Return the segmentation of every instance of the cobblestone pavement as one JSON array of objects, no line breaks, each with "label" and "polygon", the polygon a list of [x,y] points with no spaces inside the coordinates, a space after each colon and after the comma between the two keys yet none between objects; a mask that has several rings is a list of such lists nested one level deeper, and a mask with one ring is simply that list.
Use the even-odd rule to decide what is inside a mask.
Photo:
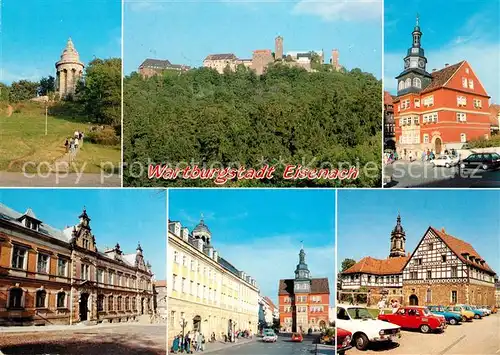
[{"label": "cobblestone pavement", "polygon": [[72,328],[57,331],[53,330],[48,331],[1,333],[0,338],[0,351],[6,355],[39,355],[43,354],[60,355],[113,355],[117,354],[138,355],[166,355],[166,325],[131,325],[125,324],[121,325],[103,327],[95,326]]},{"label": "cobblestone pavement", "polygon": [[370,345],[367,351],[360,351],[354,348],[347,351],[346,355],[376,354],[399,355],[427,354],[436,355],[495,355],[500,354],[500,314],[493,314],[482,319],[453,326],[449,325],[443,333],[437,333],[423,334],[417,331],[403,331],[399,344],[376,344]]}]

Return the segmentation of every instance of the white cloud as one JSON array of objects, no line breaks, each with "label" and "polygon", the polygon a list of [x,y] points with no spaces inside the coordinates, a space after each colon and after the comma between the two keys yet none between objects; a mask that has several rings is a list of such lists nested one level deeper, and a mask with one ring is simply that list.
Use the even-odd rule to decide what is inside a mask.
[{"label": "white cloud", "polygon": [[309,15],[318,16],[326,21],[332,21],[336,20],[351,21],[381,20],[382,16],[382,8],[383,4],[382,0],[325,0],[321,1],[315,0],[300,0],[295,6],[293,10],[293,14]]},{"label": "white cloud", "polygon": [[331,295],[330,299],[333,301],[335,266],[335,250],[333,234],[331,238],[331,243],[318,247],[308,247],[306,239],[317,238],[328,240],[328,236],[309,236],[304,237],[298,236],[276,236],[259,239],[254,239],[248,242],[242,240],[240,245],[215,243],[215,247],[219,251],[219,255],[231,263],[238,269],[244,271],[256,280],[261,291],[261,295],[270,297],[273,301],[277,303],[279,279],[293,278],[295,269],[299,259],[300,244],[296,241],[304,240],[304,247],[306,254],[306,260],[312,277],[328,277]]},{"label": "white cloud", "polygon": [[[49,73],[50,74],[44,73],[39,69],[27,68],[13,68],[11,69],[0,69],[0,82],[10,85],[13,82],[21,80],[36,81],[40,80],[44,76],[53,75],[55,74]],[[7,65],[3,67],[7,67],[12,68]]]},{"label": "white cloud", "polygon": [[[427,70],[431,73],[433,69],[442,69],[446,63],[451,65],[459,62],[463,60],[467,60],[490,96],[493,103],[500,103],[500,82],[498,76],[500,69],[500,43],[486,43],[478,41],[465,41],[459,44],[455,40],[450,44],[438,50],[430,50],[426,51],[428,62]],[[384,88],[394,94],[397,84],[395,78],[403,69],[403,59],[405,52],[400,53],[385,53],[384,58],[385,73],[384,74]]]}]

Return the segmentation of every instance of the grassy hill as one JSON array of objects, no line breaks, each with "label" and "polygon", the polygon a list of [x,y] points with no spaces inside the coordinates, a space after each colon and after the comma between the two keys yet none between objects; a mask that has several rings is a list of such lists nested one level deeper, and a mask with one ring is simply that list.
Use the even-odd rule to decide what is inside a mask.
[{"label": "grassy hill", "polygon": [[[65,156],[65,150],[64,143],[66,138],[72,136],[75,131],[79,130],[87,134],[92,124],[82,117],[60,116],[48,115],[47,126],[47,135],[45,135],[45,108],[43,104],[30,102],[16,105],[11,116],[7,117],[6,104],[2,107],[0,119],[0,171],[7,171],[20,172],[26,162],[33,162],[43,171],[47,171],[50,165]],[[97,173],[101,171],[101,162],[112,162],[117,168],[121,159],[120,145],[103,145],[86,142],[77,155],[75,163],[79,170],[84,166],[84,171],[90,173]],[[34,171],[36,167],[32,166],[26,171]]]}]

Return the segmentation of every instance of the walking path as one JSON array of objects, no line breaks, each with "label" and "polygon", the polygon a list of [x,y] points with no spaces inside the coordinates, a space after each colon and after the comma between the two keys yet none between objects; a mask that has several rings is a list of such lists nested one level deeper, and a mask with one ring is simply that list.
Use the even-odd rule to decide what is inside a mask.
[{"label": "walking path", "polygon": [[45,173],[41,176],[32,176],[32,174],[17,172],[6,172],[2,171],[0,174],[0,186],[7,187],[121,187],[121,180],[120,175],[116,174],[100,173],[83,173],[53,172]]}]

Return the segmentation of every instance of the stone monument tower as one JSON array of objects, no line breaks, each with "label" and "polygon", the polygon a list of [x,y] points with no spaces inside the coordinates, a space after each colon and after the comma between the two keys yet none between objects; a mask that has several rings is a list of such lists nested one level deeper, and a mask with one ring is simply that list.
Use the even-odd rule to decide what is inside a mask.
[{"label": "stone monument tower", "polygon": [[76,86],[78,82],[83,75],[84,64],[80,61],[78,52],[77,52],[71,39],[69,37],[65,48],[62,53],[61,58],[55,65],[56,67],[56,83],[60,98],[64,98],[75,93]]},{"label": "stone monument tower", "polygon": [[283,37],[279,36],[278,35],[275,39],[275,60],[283,60]]}]

